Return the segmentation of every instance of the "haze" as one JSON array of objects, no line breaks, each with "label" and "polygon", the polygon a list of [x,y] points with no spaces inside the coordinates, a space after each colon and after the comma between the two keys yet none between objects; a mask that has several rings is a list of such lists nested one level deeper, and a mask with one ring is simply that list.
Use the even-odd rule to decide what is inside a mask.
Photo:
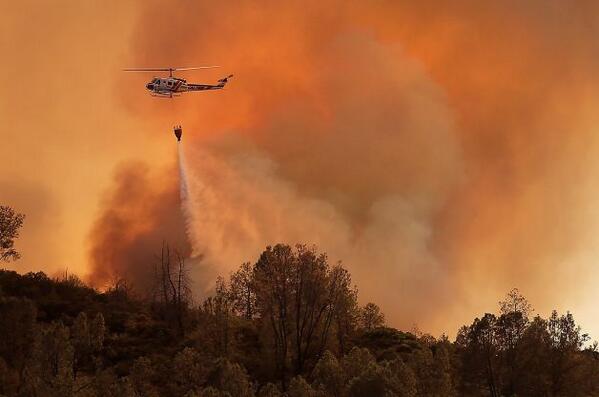
[{"label": "haze", "polygon": [[[206,291],[216,274],[226,274],[244,261],[253,261],[266,245],[278,242],[317,244],[333,261],[342,260],[351,272],[362,299],[379,303],[392,326],[453,334],[459,326],[490,309],[511,287],[518,287],[544,316],[552,309],[570,310],[595,339],[599,333],[599,320],[596,313],[599,247],[598,121],[599,4],[580,0],[475,2],[393,1],[353,3],[331,0],[311,2],[134,1],[108,4],[100,1],[15,2],[3,4],[0,45],[2,51],[0,113],[0,201],[28,215],[18,245],[23,259],[7,265],[20,272],[43,270],[51,275],[67,268],[101,287],[119,274],[140,280],[164,239],[192,257],[197,291]],[[172,100],[153,99],[143,86],[152,76],[121,73],[124,67],[191,66],[221,64],[221,69],[184,73],[187,80],[211,83],[232,72],[235,76],[223,92],[194,93]],[[183,124],[183,145],[189,184],[188,214],[180,214],[176,141],[171,132],[174,124]]]}]

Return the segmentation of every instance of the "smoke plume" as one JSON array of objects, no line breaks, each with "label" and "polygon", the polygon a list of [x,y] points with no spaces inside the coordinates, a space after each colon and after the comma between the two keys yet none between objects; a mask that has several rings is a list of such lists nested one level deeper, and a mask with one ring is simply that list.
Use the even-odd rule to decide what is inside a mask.
[{"label": "smoke plume", "polygon": [[185,234],[185,223],[181,211],[177,177],[170,168],[168,174],[158,175],[152,173],[144,163],[128,163],[120,166],[114,176],[114,185],[106,195],[102,203],[99,216],[90,233],[91,244],[90,253],[91,265],[90,280],[96,287],[106,287],[121,278],[130,282],[138,293],[145,294],[152,281],[154,265],[158,260],[163,243],[168,243],[170,247],[188,257],[190,251]]},{"label": "smoke plume", "polygon": [[[152,114],[158,124],[182,122],[186,134],[187,228],[194,255],[203,255],[204,268],[196,268],[196,280],[207,280],[205,268],[224,274],[258,255],[265,245],[280,242],[315,243],[334,260],[342,260],[353,274],[362,299],[379,302],[392,325],[409,328],[414,322],[431,332],[453,331],[472,316],[493,307],[499,296],[513,286],[519,287],[542,312],[553,307],[576,310],[591,319],[585,301],[592,296],[588,281],[598,276],[591,263],[598,251],[593,236],[599,224],[594,205],[599,189],[594,177],[598,170],[599,143],[595,131],[597,53],[592,38],[598,33],[595,2],[453,2],[440,10],[434,2],[386,1],[375,3],[350,3],[332,0],[313,2],[180,2],[165,19],[163,2],[145,2],[132,43],[132,65],[187,65],[219,63],[223,74],[236,73],[227,90],[141,106],[131,94],[124,93],[121,99],[135,115]],[[186,76],[190,80],[215,80],[221,76],[214,71]]]}]

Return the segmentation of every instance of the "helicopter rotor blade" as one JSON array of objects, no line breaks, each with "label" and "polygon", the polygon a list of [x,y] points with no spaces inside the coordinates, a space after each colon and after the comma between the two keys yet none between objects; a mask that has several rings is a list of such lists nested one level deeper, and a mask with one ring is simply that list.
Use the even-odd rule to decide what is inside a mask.
[{"label": "helicopter rotor blade", "polygon": [[218,68],[221,66],[216,66],[207,66],[193,67],[175,68],[171,69],[174,71],[179,71],[194,70],[205,69]]},{"label": "helicopter rotor blade", "polygon": [[123,71],[130,72],[151,72],[160,71],[167,72],[180,71],[193,70],[206,69],[217,68],[220,66],[201,66],[199,67],[194,67],[172,68],[131,68],[123,69]]},{"label": "helicopter rotor blade", "polygon": [[130,68],[132,69],[123,69],[123,71],[130,72],[144,72],[163,71],[168,71],[171,69],[161,68],[134,68],[136,69]]}]

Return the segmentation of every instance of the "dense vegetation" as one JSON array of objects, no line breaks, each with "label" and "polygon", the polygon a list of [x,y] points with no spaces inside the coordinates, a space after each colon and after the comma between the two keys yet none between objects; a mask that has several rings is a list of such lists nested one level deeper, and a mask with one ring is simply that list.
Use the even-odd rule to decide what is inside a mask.
[{"label": "dense vegetation", "polygon": [[[373,302],[360,307],[350,275],[340,264],[329,265],[326,255],[305,246],[278,245],[266,248],[255,264],[245,263],[227,279],[217,279],[214,295],[200,303],[193,302],[185,261],[164,246],[158,263],[148,265],[155,282],[145,290],[132,291],[125,280],[118,280],[104,293],[90,288],[73,275],[52,279],[40,272],[23,275],[0,269],[0,396],[83,396],[96,397],[125,396],[295,397],[460,396],[599,396],[599,354],[596,343],[591,345],[570,313],[561,315],[554,311],[548,319],[532,316],[532,307],[517,290],[511,290],[500,304],[498,314],[487,313],[461,328],[454,342],[443,336],[438,339],[418,332],[407,333],[385,326],[384,316]],[[11,260],[19,258],[13,244],[24,217],[7,207],[0,207],[0,259]]]},{"label": "dense vegetation", "polygon": [[374,303],[360,307],[349,273],[340,265],[330,266],[325,255],[303,246],[279,245],[267,248],[255,264],[244,263],[228,280],[218,279],[214,295],[200,304],[192,304],[184,262],[165,250],[155,269],[156,283],[147,296],[134,295],[122,280],[105,292],[96,292],[71,275],[52,280],[42,273],[19,274],[0,270],[0,394],[10,396],[397,396],[580,396],[599,395],[599,354],[594,346],[586,347],[588,337],[581,333],[571,314],[552,314],[549,319],[531,318],[531,306],[515,289],[500,303],[499,314],[485,314],[461,329],[455,341],[399,331],[384,325],[384,316]]}]

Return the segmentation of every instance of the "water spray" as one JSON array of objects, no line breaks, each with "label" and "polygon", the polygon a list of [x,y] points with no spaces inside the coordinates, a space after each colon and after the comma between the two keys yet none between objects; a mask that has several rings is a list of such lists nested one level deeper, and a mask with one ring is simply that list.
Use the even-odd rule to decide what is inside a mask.
[{"label": "water spray", "polygon": [[200,298],[205,298],[210,294],[213,288],[213,282],[216,278],[218,274],[217,269],[203,262],[196,232],[194,225],[197,221],[194,215],[192,195],[194,191],[190,191],[188,186],[189,176],[182,140],[182,126],[174,126],[174,132],[177,139],[177,145],[180,187],[180,203],[185,225],[185,232],[192,249],[191,255],[188,259],[191,266],[196,274],[201,274],[201,277],[193,280]]},{"label": "water spray", "polygon": [[180,195],[182,205],[184,208],[188,197],[187,175],[184,156],[181,140],[182,134],[182,128],[180,125],[174,127],[174,132],[177,139],[178,160],[180,181]]},{"label": "water spray", "polygon": [[191,204],[189,199],[188,178],[184,152],[181,139],[182,135],[182,128],[180,125],[174,127],[174,132],[177,139],[178,163],[179,169],[180,191],[180,195],[181,209],[185,220],[186,228],[186,232],[189,240],[192,241],[192,225],[193,217],[191,209]]}]

